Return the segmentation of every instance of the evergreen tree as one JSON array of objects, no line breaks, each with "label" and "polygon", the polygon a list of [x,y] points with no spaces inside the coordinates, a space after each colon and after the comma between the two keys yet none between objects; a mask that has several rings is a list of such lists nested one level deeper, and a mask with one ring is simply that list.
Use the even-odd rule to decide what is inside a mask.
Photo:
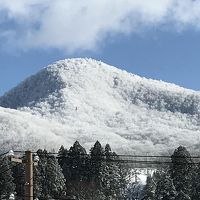
[{"label": "evergreen tree", "polygon": [[182,191],[180,191],[175,199],[176,200],[191,200],[191,198],[186,194]]},{"label": "evergreen tree", "polygon": [[63,169],[64,166],[66,162],[68,154],[68,150],[63,147],[65,146],[62,145],[59,150],[58,153],[58,162],[62,169]]},{"label": "evergreen tree", "polygon": [[[16,194],[19,198],[20,197],[24,196],[25,190],[24,192],[25,178],[25,168],[24,164],[19,164],[21,165],[14,166],[12,171],[13,171],[14,184],[16,185],[15,192],[16,190]],[[16,163],[12,163],[13,166],[17,164]]]},{"label": "evergreen tree", "polygon": [[146,180],[146,184],[144,188],[144,192],[143,192],[144,194],[142,200],[154,200],[155,185],[153,181],[152,176],[148,175]]},{"label": "evergreen tree", "polygon": [[190,154],[186,149],[185,147],[181,146],[179,146],[174,152],[172,156],[171,157],[172,163],[170,171],[171,175],[171,177],[173,180],[174,185],[177,191],[178,192],[182,191],[184,193],[190,195],[192,190],[191,185],[192,181],[193,165],[194,167]]},{"label": "evergreen tree", "polygon": [[42,194],[42,189],[41,180],[40,182],[42,175],[41,173],[40,175],[40,171],[37,165],[36,167],[34,164],[33,169],[33,185],[34,199],[38,199]]},{"label": "evergreen tree", "polygon": [[55,198],[62,197],[65,193],[65,179],[60,166],[58,163],[58,162],[54,156],[49,154],[46,150],[42,151],[43,150],[38,150],[37,153],[40,158],[40,159],[38,163],[38,173],[40,174],[40,178],[38,180],[38,184],[39,184],[41,188],[40,197],[38,198]]},{"label": "evergreen tree", "polygon": [[109,144],[106,144],[104,154],[106,158],[107,161],[111,160],[112,158],[113,160],[114,153],[112,153],[111,148]]},{"label": "evergreen tree", "polygon": [[160,179],[157,184],[155,192],[155,200],[162,200],[160,199],[167,200],[174,200],[176,196],[176,190],[173,184],[173,181],[172,180],[167,173],[163,172],[161,175]]},{"label": "evergreen tree", "polygon": [[141,200],[143,197],[143,189],[144,187],[142,183],[140,182],[132,182],[128,184],[127,193],[125,198],[121,198],[123,199],[130,200],[140,199]]},{"label": "evergreen tree", "polygon": [[66,181],[66,184],[70,185],[69,184],[71,177],[71,171],[70,167],[71,163],[71,158],[69,156],[69,152],[68,150],[63,147],[65,146],[61,146],[58,153],[58,162],[62,169],[62,171]]},{"label": "evergreen tree", "polygon": [[68,192],[70,191],[71,194],[70,195],[76,196],[77,199],[84,198],[85,198],[88,185],[88,176],[89,170],[87,170],[88,158],[86,150],[80,145],[78,141],[76,141],[73,146],[70,149],[69,148],[67,165],[64,165],[67,167],[68,171],[66,175]]},{"label": "evergreen tree", "polygon": [[127,190],[128,186],[131,181],[132,177],[131,175],[132,173],[131,174],[132,168],[131,170],[130,166],[121,164],[122,163],[117,163],[119,170],[118,169],[119,178],[118,183],[119,181],[119,188],[120,188],[119,190],[121,198],[121,199],[125,199],[127,195]]},{"label": "evergreen tree", "polygon": [[47,175],[46,170],[47,172],[47,160],[48,154],[46,150],[39,149],[37,152],[38,157],[39,155],[39,160],[37,170],[38,168],[37,174],[38,172],[39,176],[37,180],[39,185],[40,185],[40,189],[41,191],[39,195],[40,195],[39,198],[44,198],[48,197],[48,194],[49,190],[48,192],[47,181],[47,177],[48,179]]},{"label": "evergreen tree", "polygon": [[199,162],[198,166],[194,167],[194,168],[192,176],[192,184],[191,182],[192,188],[192,192],[191,199],[194,200],[199,200],[200,194],[200,180],[199,182],[200,178],[200,164]]},{"label": "evergreen tree", "polygon": [[93,145],[95,146],[91,148],[90,153],[91,157],[90,161],[90,165],[91,171],[90,169],[91,175],[90,173],[92,180],[93,181],[94,181],[98,188],[99,187],[100,189],[101,183],[101,173],[104,163],[104,151],[99,141],[98,141]]},{"label": "evergreen tree", "polygon": [[70,180],[82,181],[84,177],[85,161],[85,159],[87,155],[86,150],[80,145],[78,141],[76,141],[72,147],[70,149],[68,154],[70,162]]},{"label": "evergreen tree", "polygon": [[64,176],[62,172],[62,170],[58,163],[57,159],[53,155],[49,155],[47,159],[46,174],[47,179],[46,184],[47,182],[48,193],[51,197],[56,198],[63,197],[65,194],[65,180]]},{"label": "evergreen tree", "polygon": [[101,194],[103,198],[105,198],[103,194],[102,193],[102,172],[105,165],[104,155],[104,151],[99,141],[97,141],[91,149],[90,152],[90,158],[89,169],[90,190],[92,200],[94,197],[95,199],[96,194]]},{"label": "evergreen tree", "polygon": [[105,149],[102,148],[101,144],[97,141],[94,146],[91,150],[90,152],[91,158],[90,165],[91,179],[92,187],[94,192],[97,193],[101,194],[101,198],[108,199],[125,199],[127,186],[128,184],[128,180],[127,176],[130,171],[126,168],[122,167],[119,163],[116,162],[117,159],[119,159],[116,153],[112,152],[110,145],[108,143],[105,147]]},{"label": "evergreen tree", "polygon": [[115,158],[117,158],[117,156],[114,152],[113,153],[109,144],[106,144],[104,152],[105,157],[104,162],[101,169],[101,182],[102,182],[101,186],[101,190],[104,195],[105,195],[106,199],[114,199],[119,198],[123,199],[123,197],[124,197],[121,189],[122,183],[125,180],[122,180],[120,168],[117,162],[115,162]]},{"label": "evergreen tree", "polygon": [[14,179],[13,179],[12,175],[12,171],[11,169],[12,165],[10,161],[5,157],[0,160],[0,198],[3,199],[8,199],[11,194],[14,193],[15,189]]}]

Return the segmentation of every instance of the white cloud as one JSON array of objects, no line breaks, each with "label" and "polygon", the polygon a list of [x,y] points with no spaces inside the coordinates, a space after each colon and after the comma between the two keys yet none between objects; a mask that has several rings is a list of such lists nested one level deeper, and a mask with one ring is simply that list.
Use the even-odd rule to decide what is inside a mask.
[{"label": "white cloud", "polygon": [[0,37],[5,39],[20,48],[25,50],[31,48],[56,48],[68,51],[85,50],[91,50],[95,48],[110,34],[116,34],[120,33],[125,34],[137,31],[146,27],[153,27],[171,23],[176,25],[179,27],[185,28],[191,26],[198,29],[200,24],[200,0],[124,0],[41,0],[0,0],[0,21],[1,29]]}]

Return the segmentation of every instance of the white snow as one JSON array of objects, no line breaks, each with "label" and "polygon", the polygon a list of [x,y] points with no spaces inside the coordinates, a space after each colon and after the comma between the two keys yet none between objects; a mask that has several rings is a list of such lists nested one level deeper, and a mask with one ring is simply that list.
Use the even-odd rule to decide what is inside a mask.
[{"label": "white snow", "polygon": [[33,76],[27,79],[18,86],[10,91],[0,98],[0,110],[0,126],[1,146],[6,150],[12,147],[16,149],[37,148],[57,148],[62,144],[68,147],[72,145],[75,140],[79,140],[80,143],[88,149],[98,140],[103,144],[109,143],[113,149],[121,153],[140,152],[166,152],[180,145],[184,145],[197,150],[200,143],[199,137],[200,133],[199,119],[200,113],[200,93],[192,90],[182,88],[176,85],[154,80],[143,78],[92,59],[69,59],[59,61],[45,68]]}]

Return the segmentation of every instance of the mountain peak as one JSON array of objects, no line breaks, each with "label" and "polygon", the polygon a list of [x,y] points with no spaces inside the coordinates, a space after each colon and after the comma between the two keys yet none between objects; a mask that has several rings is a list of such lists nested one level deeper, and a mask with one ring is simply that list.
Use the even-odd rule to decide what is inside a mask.
[{"label": "mountain peak", "polygon": [[[175,147],[181,145],[191,145],[198,141],[200,130],[199,126],[200,106],[200,93],[192,90],[182,88],[178,86],[160,81],[152,80],[140,77],[108,65],[102,62],[91,59],[76,58],[58,61],[46,67],[36,74],[28,78],[19,85],[0,98],[0,106],[19,110],[44,119],[50,120],[52,123],[61,124],[64,130],[69,130],[65,135],[73,134],[75,140],[79,140],[83,144],[90,144],[97,140],[102,141],[102,143],[110,143],[114,149],[121,148],[126,148],[143,151],[144,150],[154,149],[161,150],[170,146]],[[66,141],[66,137],[62,134],[61,142]],[[50,131],[55,132],[52,128]]]},{"label": "mountain peak", "polygon": [[[67,90],[71,88],[79,90],[82,86],[89,87],[93,86],[97,87],[100,82],[104,82],[103,78],[107,75],[118,72],[119,70],[102,62],[92,59],[84,58],[74,58],[72,59],[67,59],[58,61],[46,67],[40,71],[36,74],[28,78],[16,87],[7,92],[3,97],[0,97],[0,106],[14,109],[24,107],[32,107],[38,105],[42,102],[51,103],[58,103],[64,99],[62,99],[63,93],[63,89]],[[99,78],[98,81],[100,81],[97,85],[95,78]],[[52,108],[56,105],[51,105]],[[59,101],[55,102],[55,100],[56,99]]]},{"label": "mountain peak", "polygon": [[[107,102],[104,102],[104,106],[109,105],[110,100],[109,98],[112,97],[115,103],[115,97],[118,97],[122,100],[135,105],[139,105],[147,107],[151,109],[164,110],[168,110],[172,112],[177,112],[193,114],[198,114],[200,109],[197,102],[200,100],[200,94],[192,90],[182,88],[173,84],[166,83],[162,81],[158,81],[144,78],[129,73],[93,59],[74,58],[72,59],[67,59],[58,61],[46,67],[34,75],[28,78],[19,85],[11,90],[2,97],[0,99],[0,106],[10,108],[35,107],[40,108],[45,105],[49,107],[53,113],[61,104],[67,106],[72,96],[78,99],[73,99],[74,103],[78,101],[76,100],[82,98],[94,97],[93,101],[100,95],[101,102],[105,100],[103,99],[110,94]],[[105,95],[103,97],[100,93]]]}]

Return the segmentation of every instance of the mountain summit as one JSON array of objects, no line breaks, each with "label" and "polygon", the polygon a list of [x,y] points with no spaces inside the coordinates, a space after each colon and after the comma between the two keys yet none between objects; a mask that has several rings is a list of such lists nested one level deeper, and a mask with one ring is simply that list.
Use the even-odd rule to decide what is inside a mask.
[{"label": "mountain summit", "polygon": [[[26,148],[36,148],[40,144],[48,148],[53,148],[63,144],[67,146],[71,145],[73,140],[78,140],[84,145],[89,148],[96,140],[111,144],[115,150],[122,152],[138,151],[149,152],[155,151],[159,152],[165,151],[180,145],[184,145],[195,148],[199,145],[199,138],[200,128],[199,124],[200,110],[200,93],[171,84],[159,81],[143,78],[92,59],[69,59],[62,60],[48,66],[36,74],[27,79],[0,98],[0,106],[5,108],[0,108],[0,133],[8,145]],[[9,140],[13,133],[16,137],[18,133],[23,138],[24,144]]]}]

